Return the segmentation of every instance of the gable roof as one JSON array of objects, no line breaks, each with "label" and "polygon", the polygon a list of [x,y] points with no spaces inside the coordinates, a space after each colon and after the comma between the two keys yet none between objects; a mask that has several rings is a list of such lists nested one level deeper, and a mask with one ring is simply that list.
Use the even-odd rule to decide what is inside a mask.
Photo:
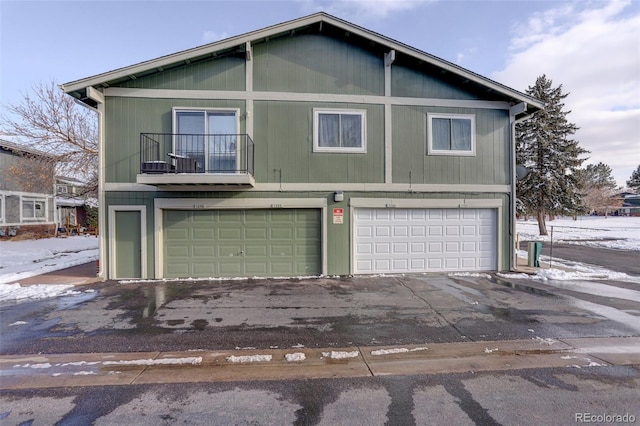
[{"label": "gable roof", "polygon": [[384,52],[395,50],[397,55],[403,55],[436,68],[442,73],[467,84],[473,84],[498,96],[508,99],[514,103],[525,102],[530,111],[543,108],[543,103],[537,99],[452,63],[420,50],[323,12],[319,12],[314,14],[215,42],[146,61],[61,85],[63,91],[94,107],[94,101],[87,98],[87,87],[99,88],[148,75],[196,61],[209,59],[224,53],[246,53],[246,44],[314,28],[316,31],[323,32],[339,31],[342,35],[353,36]]},{"label": "gable roof", "polygon": [[19,144],[0,139],[0,149],[12,152],[19,155],[29,155],[38,157],[49,158],[53,159],[55,156],[51,154],[41,151]]}]

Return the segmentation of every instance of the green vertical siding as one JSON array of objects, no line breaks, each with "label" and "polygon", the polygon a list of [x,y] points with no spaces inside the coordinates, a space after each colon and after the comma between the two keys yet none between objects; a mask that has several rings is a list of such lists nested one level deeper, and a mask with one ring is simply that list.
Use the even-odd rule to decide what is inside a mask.
[{"label": "green vertical siding", "polygon": [[392,96],[426,98],[468,100],[478,98],[471,93],[458,86],[453,85],[438,77],[442,75],[436,72],[438,71],[432,69],[426,72],[406,66],[396,61],[393,65],[391,75],[391,80]]},{"label": "green vertical siding", "polygon": [[153,89],[198,90],[219,90],[240,91],[245,89],[245,62],[244,55],[240,56],[229,56],[211,59],[199,62],[187,64],[174,68],[156,73],[119,84],[118,87]]},{"label": "green vertical siding", "polygon": [[[384,181],[384,109],[381,105],[337,104],[297,102],[256,101],[254,105],[254,140],[256,144],[256,181],[262,183],[278,183],[282,172],[282,183],[320,182],[325,183],[353,183],[362,182],[379,183]],[[313,152],[313,108],[329,108],[366,110],[366,126],[367,153],[323,153]]]},{"label": "green vertical siding", "polygon": [[311,93],[330,93],[364,95],[384,95],[384,78],[383,57],[347,43],[327,36],[306,34],[289,37],[282,37],[253,45],[254,75],[254,89],[261,91],[277,91]]},{"label": "green vertical siding", "polygon": [[[393,124],[392,138],[393,142],[393,183],[408,183],[411,171],[411,182],[415,184],[498,184],[505,185],[511,183],[508,175],[509,165],[509,123],[507,111],[480,109],[464,109],[394,106],[392,110]],[[427,112],[466,114],[475,114],[476,130],[476,156],[465,156],[427,155]]]},{"label": "green vertical siding", "polygon": [[106,97],[106,113],[107,119],[105,133],[106,145],[105,154],[105,182],[134,182],[140,168],[140,133],[172,133],[172,111],[173,107],[196,108],[227,108],[240,110],[240,133],[245,133],[245,101],[216,100],[172,99],[153,99],[118,97]]}]

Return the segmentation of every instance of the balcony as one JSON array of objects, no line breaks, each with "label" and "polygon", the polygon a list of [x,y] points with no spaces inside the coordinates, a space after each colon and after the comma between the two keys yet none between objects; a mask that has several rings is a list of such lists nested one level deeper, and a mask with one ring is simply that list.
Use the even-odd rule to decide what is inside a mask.
[{"label": "balcony", "polygon": [[228,186],[251,187],[255,185],[254,174],[254,143],[248,134],[186,134],[142,133],[140,137],[140,172],[136,178],[136,183],[159,186],[165,189],[194,190],[201,186],[203,190],[209,190],[213,186]]}]

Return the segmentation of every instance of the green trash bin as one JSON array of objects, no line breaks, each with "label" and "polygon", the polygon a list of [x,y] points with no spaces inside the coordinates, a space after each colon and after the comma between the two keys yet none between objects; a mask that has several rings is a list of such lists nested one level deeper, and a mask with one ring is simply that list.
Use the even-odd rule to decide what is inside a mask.
[{"label": "green trash bin", "polygon": [[539,260],[541,252],[542,246],[542,242],[528,242],[528,266],[535,267],[540,267],[540,263]]}]

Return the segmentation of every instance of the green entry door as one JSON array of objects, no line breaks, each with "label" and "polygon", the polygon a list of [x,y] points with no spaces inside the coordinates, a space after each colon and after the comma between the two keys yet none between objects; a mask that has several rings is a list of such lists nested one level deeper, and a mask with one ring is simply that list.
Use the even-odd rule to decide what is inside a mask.
[{"label": "green entry door", "polygon": [[163,275],[168,278],[247,277],[318,275],[322,273],[321,248],[321,230],[320,209],[281,209],[275,210],[261,209],[257,210],[200,210],[196,211],[174,210],[163,210],[164,239],[163,246]]},{"label": "green entry door", "polygon": [[141,215],[140,211],[115,211],[115,218],[115,278],[141,278],[141,251],[142,247],[141,240]]}]

